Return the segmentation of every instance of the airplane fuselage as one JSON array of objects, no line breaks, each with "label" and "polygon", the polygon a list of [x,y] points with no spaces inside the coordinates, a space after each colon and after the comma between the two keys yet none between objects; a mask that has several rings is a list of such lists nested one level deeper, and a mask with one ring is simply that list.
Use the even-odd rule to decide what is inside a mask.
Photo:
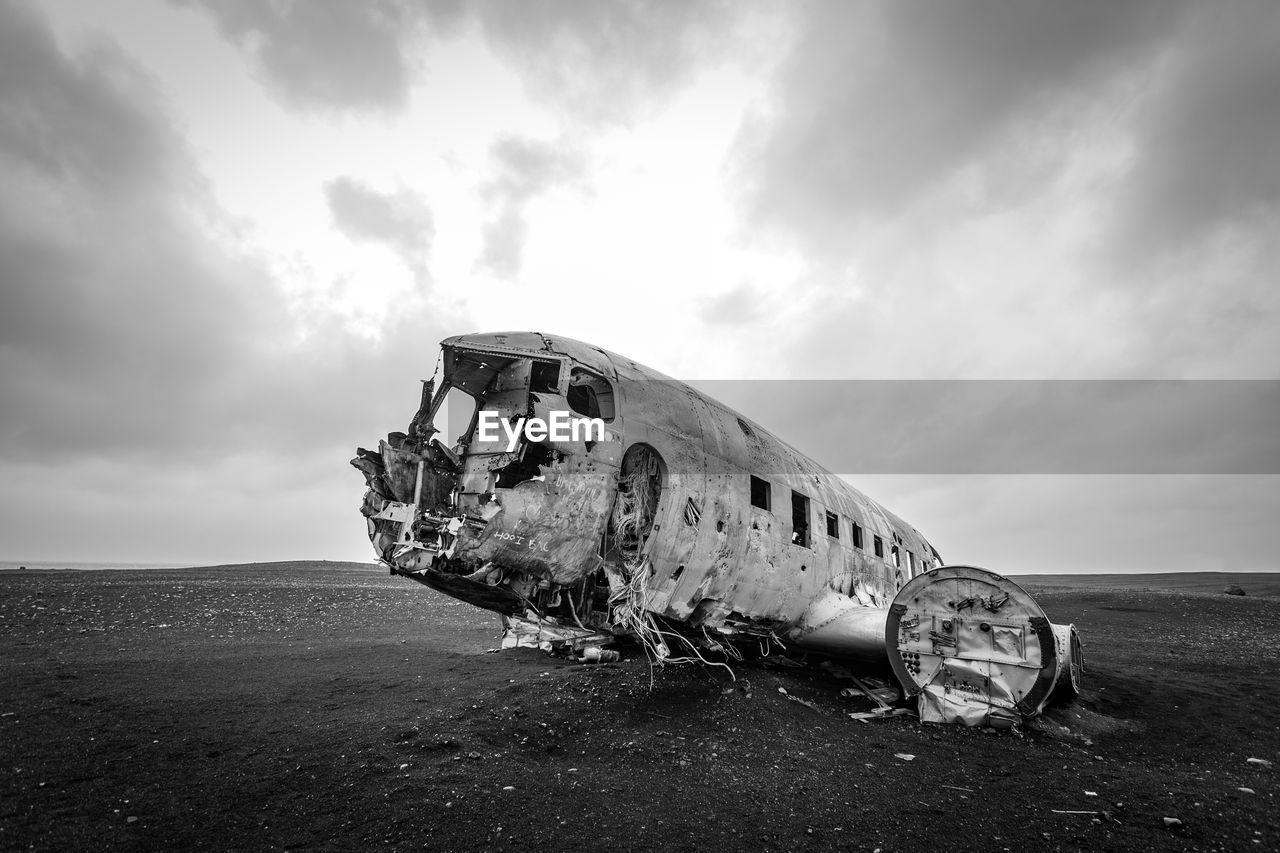
[{"label": "airplane fuselage", "polygon": [[[450,471],[430,444],[410,435],[397,447],[385,443],[380,453],[394,502],[410,504],[422,461],[432,533],[458,518],[452,541],[404,539],[399,520],[373,519],[380,557],[396,571],[497,612],[520,613],[532,602],[543,613],[587,620],[594,606],[568,613],[561,592],[578,602],[600,583],[602,566],[646,563],[646,610],[698,629],[742,631],[758,625],[770,630],[794,624],[819,594],[832,590],[861,603],[885,606],[905,581],[941,562],[935,550],[915,528],[749,419],[687,385],[625,358],[577,341],[525,332],[460,336],[444,340],[444,375],[426,416],[433,416],[450,388],[473,396],[477,411],[449,454],[459,463]],[[530,441],[522,435],[513,451],[507,431],[488,443],[479,439],[479,412],[495,412],[510,422],[564,411],[605,421],[605,441]],[[647,490],[638,525],[619,532],[619,502]],[[491,583],[496,572],[507,573],[502,582]],[[488,565],[489,575],[473,577]]]}]

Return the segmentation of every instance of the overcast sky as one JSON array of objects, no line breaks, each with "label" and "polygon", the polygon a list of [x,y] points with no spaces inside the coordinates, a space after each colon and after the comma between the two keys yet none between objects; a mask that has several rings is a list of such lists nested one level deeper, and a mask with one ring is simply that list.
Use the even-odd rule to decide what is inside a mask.
[{"label": "overcast sky", "polygon": [[[282,559],[372,559],[359,507],[364,481],[346,460],[407,421],[445,335],[530,328],[589,341],[683,379],[1280,379],[1280,8],[1273,2],[699,2],[250,2],[246,0],[0,0],[0,559],[200,563]],[[1280,477],[1175,470],[1161,475],[842,474],[921,529],[949,560],[1019,572],[1280,570],[1272,531],[1280,510]],[[729,400],[822,462],[845,460],[813,411]]]}]

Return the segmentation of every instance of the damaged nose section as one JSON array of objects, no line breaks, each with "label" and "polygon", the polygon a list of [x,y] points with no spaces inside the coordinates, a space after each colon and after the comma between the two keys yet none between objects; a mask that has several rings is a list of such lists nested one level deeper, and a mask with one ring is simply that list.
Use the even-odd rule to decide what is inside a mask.
[{"label": "damaged nose section", "polygon": [[485,526],[484,511],[470,517],[458,510],[457,491],[463,465],[457,455],[435,437],[437,432],[430,424],[433,382],[424,382],[422,404],[406,432],[394,432],[379,443],[377,452],[360,447],[350,463],[365,476],[367,488],[361,508],[375,552],[392,573],[403,575],[458,598],[501,613],[514,613],[520,610],[520,599],[509,591],[484,583],[484,577],[465,576],[446,570],[464,527],[479,530]]},{"label": "damaged nose section", "polygon": [[[586,637],[596,644],[609,641],[610,587],[600,554],[608,515],[617,487],[619,438],[604,426],[615,417],[611,388],[604,379],[570,366],[560,355],[486,342],[482,348],[446,343],[441,387],[424,381],[420,406],[405,432],[393,432],[373,450],[360,448],[350,463],[364,474],[367,488],[361,508],[376,555],[392,571],[459,600],[503,615],[510,634],[517,619],[532,625],[531,638],[515,636],[520,644],[540,645],[543,634],[560,630],[576,643]],[[440,441],[435,419],[451,393],[456,420],[440,419],[459,432],[453,448]],[[495,437],[494,423],[504,427]]]}]

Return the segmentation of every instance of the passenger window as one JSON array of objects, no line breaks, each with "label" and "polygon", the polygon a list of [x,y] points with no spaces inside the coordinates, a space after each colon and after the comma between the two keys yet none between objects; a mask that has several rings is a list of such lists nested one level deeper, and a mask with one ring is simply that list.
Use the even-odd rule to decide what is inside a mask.
[{"label": "passenger window", "polygon": [[884,553],[883,542],[880,536],[876,535],[873,540],[875,556],[882,558],[884,557]]},{"label": "passenger window", "polygon": [[838,517],[835,513],[829,512],[825,512],[826,520],[827,535],[832,538],[839,540],[839,528]]},{"label": "passenger window", "polygon": [[768,482],[752,475],[750,479],[751,505],[763,509],[767,511],[771,510],[771,488]]},{"label": "passenger window", "polygon": [[792,543],[805,547],[810,547],[809,512],[809,498],[797,492],[792,491]]},{"label": "passenger window", "polygon": [[864,549],[863,528],[855,521],[851,522],[852,538],[853,545],[859,549]]}]

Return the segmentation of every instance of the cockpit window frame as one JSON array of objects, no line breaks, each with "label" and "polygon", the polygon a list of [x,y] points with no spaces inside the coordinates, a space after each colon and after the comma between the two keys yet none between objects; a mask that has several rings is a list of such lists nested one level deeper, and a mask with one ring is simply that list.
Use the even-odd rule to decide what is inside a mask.
[{"label": "cockpit window frame", "polygon": [[[569,368],[564,390],[566,401],[570,398],[570,388],[583,387],[589,389],[597,408],[597,414],[581,411],[570,402],[570,408],[577,414],[586,417],[598,417],[606,423],[611,423],[616,419],[617,405],[617,393],[614,384],[607,377],[596,371],[574,363]],[[575,381],[580,376],[587,377],[590,381]]]}]

